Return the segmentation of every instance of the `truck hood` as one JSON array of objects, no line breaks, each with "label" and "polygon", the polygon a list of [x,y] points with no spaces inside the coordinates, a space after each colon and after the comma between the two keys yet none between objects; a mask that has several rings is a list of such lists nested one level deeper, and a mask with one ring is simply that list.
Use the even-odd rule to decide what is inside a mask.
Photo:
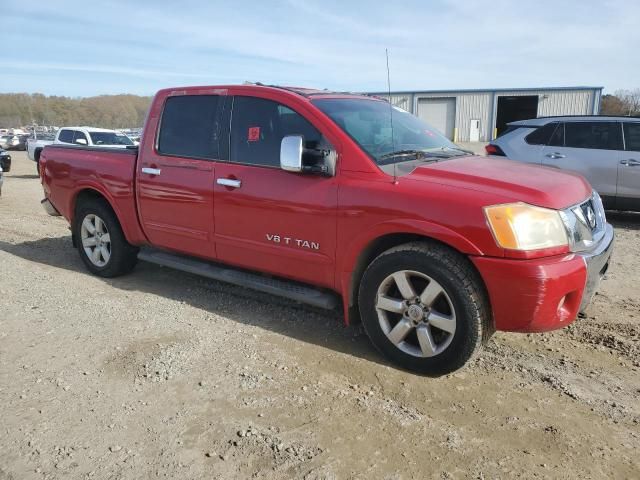
[{"label": "truck hood", "polygon": [[490,157],[467,156],[420,166],[405,178],[421,181],[427,181],[496,194],[504,197],[510,201],[519,201],[547,208],[562,209],[576,204],[588,198],[592,192],[590,184],[581,176],[557,169],[522,163],[515,161]]}]

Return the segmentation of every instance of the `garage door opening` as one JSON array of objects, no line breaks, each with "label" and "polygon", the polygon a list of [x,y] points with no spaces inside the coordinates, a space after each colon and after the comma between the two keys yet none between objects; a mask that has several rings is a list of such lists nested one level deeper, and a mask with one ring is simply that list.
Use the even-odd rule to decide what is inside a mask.
[{"label": "garage door opening", "polygon": [[425,121],[449,139],[453,139],[455,124],[456,101],[455,97],[443,97],[439,98],[421,98],[418,102],[418,117]]},{"label": "garage door opening", "polygon": [[506,129],[509,122],[529,119],[537,117],[538,105],[539,98],[536,94],[532,96],[499,96],[498,99],[496,125],[498,135],[502,134]]}]

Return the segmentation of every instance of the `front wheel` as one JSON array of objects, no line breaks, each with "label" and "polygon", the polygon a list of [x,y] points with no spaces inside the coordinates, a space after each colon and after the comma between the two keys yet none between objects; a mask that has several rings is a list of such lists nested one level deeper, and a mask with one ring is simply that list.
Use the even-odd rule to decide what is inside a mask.
[{"label": "front wheel", "polygon": [[78,250],[83,261],[88,269],[96,275],[104,277],[115,277],[129,272],[136,266],[138,249],[127,242],[117,218],[109,206],[103,200],[93,199],[87,201],[79,206],[76,212],[74,234]]},{"label": "front wheel", "polygon": [[359,292],[359,305],[364,327],[372,342],[385,356],[403,368],[432,376],[447,374],[462,367],[479,349],[483,341],[488,339],[491,333],[491,320],[485,288],[478,274],[466,258],[448,247],[432,242],[419,242],[399,246],[386,251],[375,259],[364,273]]}]

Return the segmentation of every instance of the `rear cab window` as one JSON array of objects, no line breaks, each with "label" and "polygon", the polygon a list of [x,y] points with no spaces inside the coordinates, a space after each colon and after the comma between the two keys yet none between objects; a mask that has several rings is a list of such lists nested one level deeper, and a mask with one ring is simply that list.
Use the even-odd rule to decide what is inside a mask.
[{"label": "rear cab window", "polygon": [[69,144],[73,143],[74,134],[73,130],[72,130],[65,129],[61,130],[58,136],[58,142],[69,143]]},{"label": "rear cab window", "polygon": [[640,122],[624,122],[624,130],[625,150],[628,151],[640,152]]},{"label": "rear cab window", "polygon": [[181,96],[171,96],[166,99],[163,110],[157,139],[157,152],[161,155],[200,159],[217,159],[218,155],[220,127],[219,122],[221,101],[219,95],[185,95]]}]

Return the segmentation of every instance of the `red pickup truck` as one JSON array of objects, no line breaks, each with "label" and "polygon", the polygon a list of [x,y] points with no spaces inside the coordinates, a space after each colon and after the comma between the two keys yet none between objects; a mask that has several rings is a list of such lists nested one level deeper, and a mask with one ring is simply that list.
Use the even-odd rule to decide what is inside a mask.
[{"label": "red pickup truck", "polygon": [[383,100],[360,95],[287,87],[247,85],[164,89],[157,94],[150,108],[139,147],[122,150],[53,145],[45,147],[40,159],[45,209],[51,214],[64,216],[72,226],[72,239],[89,271],[108,278],[129,272],[139,259],[290,298],[323,308],[334,308],[341,302],[346,323],[360,318],[375,347],[401,367],[432,375],[448,373],[464,365],[494,331],[539,332],[565,327],[587,306],[607,268],[613,244],[613,229],[607,222],[599,196],[583,178],[557,170],[468,154],[417,118]]}]

